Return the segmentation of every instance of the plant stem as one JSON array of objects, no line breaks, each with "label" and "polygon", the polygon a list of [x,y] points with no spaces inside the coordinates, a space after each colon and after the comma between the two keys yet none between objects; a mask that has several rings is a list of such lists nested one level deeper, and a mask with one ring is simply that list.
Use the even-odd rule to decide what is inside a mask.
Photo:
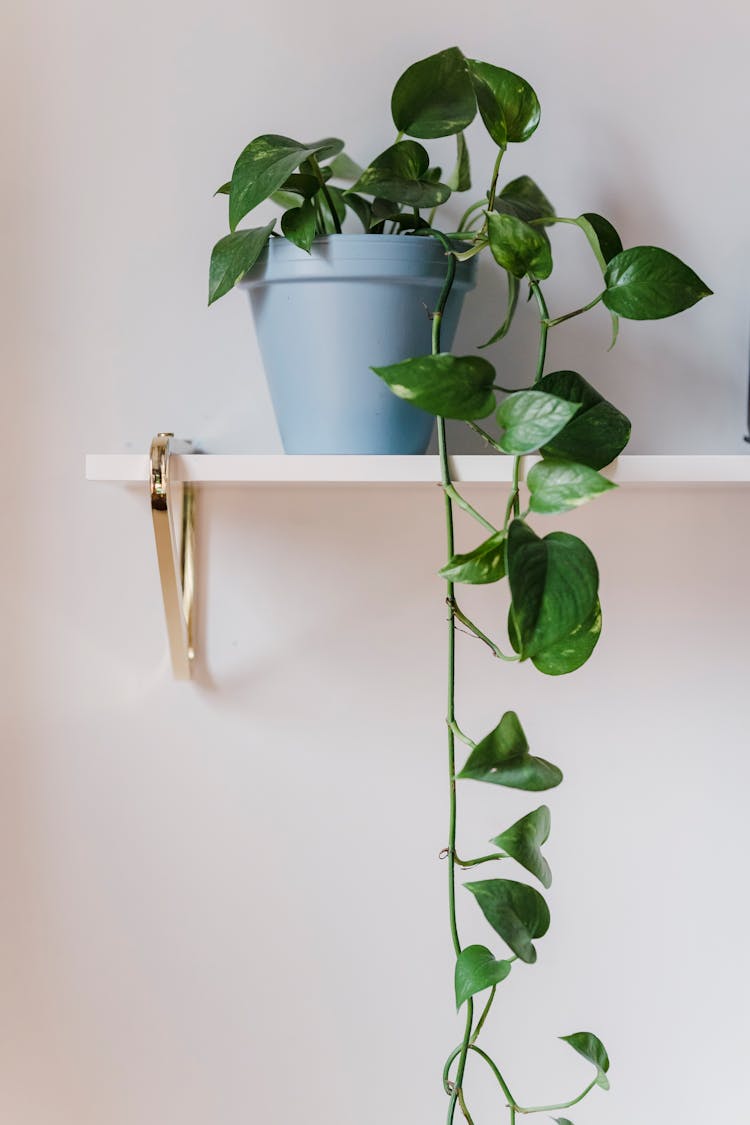
[{"label": "plant stem", "polygon": [[448,724],[456,737],[471,749],[475,747],[476,743],[465,734],[454,720],[451,724]]},{"label": "plant stem", "polygon": [[[487,1063],[504,1093],[509,1106],[515,1111],[518,1107],[507,1084],[495,1063],[487,1053],[470,1041],[468,1049],[478,1055]],[[453,1062],[462,1050],[462,1044],[455,1048],[446,1061],[443,1072],[443,1082],[446,1089],[450,1089],[449,1076],[450,1068]]]},{"label": "plant stem", "polygon": [[464,860],[456,856],[456,865],[463,868],[468,868],[482,864],[489,861],[498,860],[509,857],[503,853],[493,853],[487,855],[469,860]]},{"label": "plant stem", "polygon": [[495,984],[492,988],[488,999],[477,1023],[471,1038],[470,1046],[473,1046],[476,1042],[483,1027],[490,1010],[496,994],[496,990],[497,986]]},{"label": "plant stem", "polygon": [[470,217],[476,212],[483,209],[487,206],[487,199],[485,198],[469,206],[462,217],[458,225],[459,231],[463,231]]},{"label": "plant stem", "polygon": [[549,328],[549,315],[546,303],[539,284],[535,281],[530,281],[530,287],[536,299],[540,315],[540,333],[537,366],[534,382],[536,384],[540,381],[543,375],[546,356],[548,330]]},{"label": "plant stem", "polygon": [[326,202],[334,227],[336,233],[341,234],[342,230],[330,193],[322,174],[321,168],[315,156],[310,156],[309,159],[318,180],[321,186],[322,193]]},{"label": "plant stem", "polygon": [[530,1107],[515,1106],[515,1111],[521,1114],[534,1114],[570,1108],[579,1103],[593,1088],[597,1083],[597,1079],[594,1079],[585,1089],[581,1094],[567,1102],[549,1105]]},{"label": "plant stem", "polygon": [[495,439],[481,427],[470,420],[467,424],[469,428],[480,436],[486,444],[493,448],[500,453],[504,453],[504,451],[496,439]]},{"label": "plant stem", "polygon": [[596,306],[602,299],[604,293],[601,293],[587,304],[571,312],[556,318],[547,320],[547,328],[552,327],[562,323],[572,318],[582,314]]},{"label": "plant stem", "polygon": [[[470,515],[486,529],[494,535],[498,529],[483,517],[464,497],[460,495],[452,484],[443,482],[442,486],[445,494],[448,499],[453,501],[463,510]],[[440,437],[440,423],[438,419],[438,434]]]},{"label": "plant stem", "polygon": [[488,195],[487,211],[491,212],[494,206],[496,194],[496,189],[500,166],[505,150],[504,148],[500,148],[495,163],[493,170],[492,178]]},{"label": "plant stem", "polygon": [[520,508],[519,498],[520,494],[520,478],[521,456],[514,456],[513,469],[512,486],[507,505],[504,520],[504,529],[507,529],[510,520],[511,514],[518,516]]},{"label": "plant stem", "polygon": [[504,654],[496,644],[469,618],[460,610],[452,594],[447,599],[451,612],[451,616],[461,622],[472,633],[486,644],[497,658],[507,662],[516,662],[520,659],[517,655],[511,656]]}]

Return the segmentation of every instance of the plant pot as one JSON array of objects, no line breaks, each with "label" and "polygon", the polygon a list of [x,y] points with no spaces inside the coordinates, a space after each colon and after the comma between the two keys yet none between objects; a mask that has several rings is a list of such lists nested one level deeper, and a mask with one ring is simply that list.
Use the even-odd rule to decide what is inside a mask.
[{"label": "plant pot", "polygon": [[[431,323],[428,313],[435,307],[446,272],[446,256],[436,239],[403,235],[339,235],[316,239],[309,255],[284,239],[272,239],[266,252],[241,283],[249,292],[261,354],[285,451],[289,453],[348,454],[414,454],[426,451],[435,418],[395,396],[371,368],[431,352]],[[451,347],[464,295],[474,284],[474,259],[458,265],[441,332],[442,351]]]}]

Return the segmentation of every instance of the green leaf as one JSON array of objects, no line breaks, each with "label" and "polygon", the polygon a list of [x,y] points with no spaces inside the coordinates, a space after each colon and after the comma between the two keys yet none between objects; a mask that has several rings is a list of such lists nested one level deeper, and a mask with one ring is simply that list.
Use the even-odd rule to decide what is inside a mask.
[{"label": "green leaf", "polygon": [[550,1118],[554,1121],[559,1125],[574,1125],[569,1119],[565,1118]]},{"label": "green leaf", "polygon": [[272,193],[269,199],[275,204],[285,210],[301,206],[303,201],[303,197],[295,193],[281,190]]},{"label": "green leaf", "polygon": [[509,394],[498,407],[496,418],[504,433],[498,443],[507,454],[521,455],[537,449],[549,441],[564,428],[579,408],[578,404],[570,402],[556,395],[537,390],[525,390]]},{"label": "green leaf", "polygon": [[554,788],[561,783],[563,776],[558,767],[543,759],[531,755],[526,737],[516,713],[509,710],[502,717],[499,724],[474,747],[463,769],[456,777],[463,779],[469,779],[502,785],[511,788],[535,792]]},{"label": "green leaf", "polygon": [[565,638],[589,618],[596,604],[598,585],[598,571],[595,559],[588,548],[579,538],[564,532],[553,532],[542,539],[521,519],[513,519],[508,533],[507,566],[511,590],[513,617],[518,635],[519,650],[522,660],[544,652]]},{"label": "green leaf", "polygon": [[364,227],[365,231],[369,231],[373,221],[371,204],[361,196],[351,191],[346,191],[343,196],[346,205],[352,210]]},{"label": "green leaf", "polygon": [[352,159],[344,151],[333,159],[329,166],[332,176],[338,179],[353,182],[362,174],[363,169]]},{"label": "green leaf", "polygon": [[317,177],[311,174],[300,173],[296,173],[289,176],[282,185],[281,190],[294,193],[305,199],[310,199],[320,190],[320,182]]},{"label": "green leaf", "polygon": [[316,233],[316,215],[313,203],[309,200],[305,200],[300,206],[289,209],[281,217],[281,227],[284,237],[300,248],[309,253]]},{"label": "green leaf", "polygon": [[231,182],[227,182],[222,185],[215,191],[214,196],[221,194],[224,195],[229,195],[231,187]]},{"label": "green leaf", "polygon": [[540,223],[541,227],[551,225],[556,212],[550,201],[531,177],[523,175],[505,185],[495,199],[494,210],[502,214],[509,214],[528,223],[545,219],[550,221]]},{"label": "green leaf", "polygon": [[473,550],[465,554],[455,554],[439,572],[442,577],[451,582],[474,584],[486,584],[498,581],[505,576],[505,547],[506,535],[505,531],[498,531]]},{"label": "green leaf", "polygon": [[455,972],[455,992],[457,1009],[472,996],[503,981],[510,973],[512,966],[508,960],[497,960],[489,949],[481,945],[471,945],[462,950],[456,961]]},{"label": "green leaf", "polygon": [[541,391],[555,395],[572,403],[580,403],[580,409],[572,419],[554,438],[547,441],[541,451],[546,457],[561,458],[581,463],[595,469],[600,469],[609,464],[619,455],[628,443],[631,428],[629,419],[601,396],[598,391],[579,374],[572,371],[557,371],[544,376],[537,386]]},{"label": "green leaf", "polygon": [[540,121],[540,106],[534,90],[523,78],[507,70],[476,60],[470,60],[469,64],[481,117],[491,137],[500,148],[505,148],[508,142],[523,142],[531,136]]},{"label": "green leaf", "polygon": [[456,136],[457,150],[456,163],[452,172],[446,181],[452,192],[465,192],[471,188],[471,178],[469,153],[463,132],[459,132]]},{"label": "green leaf", "polygon": [[492,212],[488,216],[488,232],[490,249],[497,263],[518,278],[528,275],[534,278],[543,279],[549,276],[552,270],[552,260],[549,241],[543,231],[538,230],[512,215]]},{"label": "green leaf", "polygon": [[510,328],[517,306],[520,287],[519,281],[513,274],[506,271],[507,283],[507,300],[506,315],[505,319],[500,327],[487,342],[478,347],[484,348],[498,341],[506,336]]},{"label": "green leaf", "polygon": [[554,514],[565,512],[581,505],[598,495],[615,487],[615,484],[588,466],[567,460],[545,459],[532,467],[527,476],[527,484],[530,494],[530,510],[537,513]]},{"label": "green leaf", "polygon": [[306,146],[318,161],[324,161],[338,156],[344,149],[344,141],[338,138],[332,137],[329,137],[313,142]]},{"label": "green leaf", "polygon": [[474,894],[488,922],[516,955],[525,963],[535,963],[537,955],[531,940],[544,936],[549,927],[550,917],[547,905],[541,894],[531,887],[511,880],[494,879],[463,884]]},{"label": "green leaf", "polygon": [[211,257],[209,276],[209,305],[230,291],[248,270],[250,270],[266,247],[275,224],[275,220],[264,227],[236,232],[224,237],[214,246]]},{"label": "green leaf", "polygon": [[605,1090],[609,1090],[610,1084],[606,1074],[611,1063],[603,1044],[593,1033],[585,1032],[580,1032],[567,1036],[559,1037],[583,1057],[594,1065],[597,1071],[596,1084]]},{"label": "green leaf", "polygon": [[[346,215],[346,194],[343,190],[329,184],[327,192],[331,199],[340,225],[345,221]],[[324,214],[328,217],[329,211],[327,202],[323,196],[323,202]],[[331,232],[335,233],[335,226],[331,223]]]},{"label": "green leaf", "polygon": [[230,189],[229,212],[230,229],[234,231],[239,221],[255,207],[282,186],[292,172],[308,157],[316,151],[315,146],[307,146],[287,137],[276,135],[263,135],[253,140],[243,151],[234,166]]},{"label": "green leaf", "polygon": [[471,420],[485,417],[493,411],[495,400],[492,388],[495,377],[494,367],[484,359],[472,356],[460,357],[446,353],[404,360],[391,366],[372,368],[390,387],[395,394],[430,413],[452,419]]},{"label": "green leaf", "polygon": [[525,868],[539,880],[545,888],[549,888],[552,880],[550,868],[541,851],[541,847],[549,839],[551,820],[549,807],[544,805],[520,819],[498,837],[490,841]]},{"label": "green leaf", "polygon": [[606,289],[603,296],[604,304],[613,312],[628,319],[643,320],[658,319],[674,315],[690,307],[706,296],[712,295],[712,291],[686,264],[670,253],[657,247],[641,246],[621,252],[609,261],[605,275]]},{"label": "green leaf", "polygon": [[603,274],[606,273],[608,263],[623,250],[622,242],[618,233],[611,223],[604,217],[595,213],[583,213],[576,221],[579,226],[584,233],[599,264]]},{"label": "green leaf", "polygon": [[425,178],[429,168],[429,156],[423,146],[412,140],[404,140],[396,143],[380,154],[362,174],[351,190],[357,192],[380,197],[393,203],[400,203],[419,208],[432,208],[444,202],[452,193],[447,185],[433,182]]},{"label": "green leaf", "polygon": [[571,673],[583,665],[590,657],[598,641],[602,626],[601,607],[598,598],[589,616],[566,637],[533,656],[532,661],[537,670],[547,675],[561,675]]},{"label": "green leaf", "polygon": [[392,116],[397,129],[404,134],[424,139],[443,137],[459,133],[470,124],[476,113],[476,100],[467,61],[458,47],[452,47],[415,63],[404,72],[396,83],[391,100]]}]

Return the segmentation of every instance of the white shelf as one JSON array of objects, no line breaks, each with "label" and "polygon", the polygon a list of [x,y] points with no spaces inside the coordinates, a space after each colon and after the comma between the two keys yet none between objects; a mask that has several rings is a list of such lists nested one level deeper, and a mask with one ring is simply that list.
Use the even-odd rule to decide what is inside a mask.
[{"label": "white shelf", "polygon": [[[172,480],[211,484],[436,484],[440,479],[438,456],[352,455],[348,456],[264,454],[173,454],[171,460]],[[624,455],[605,470],[606,476],[620,484],[750,484],[750,456],[741,455]],[[86,478],[93,481],[148,484],[150,459],[144,454],[89,454],[86,458]],[[485,483],[511,483],[512,459],[503,455],[458,455],[451,459],[453,479],[458,482]],[[527,457],[524,466],[527,470],[538,458]]]}]

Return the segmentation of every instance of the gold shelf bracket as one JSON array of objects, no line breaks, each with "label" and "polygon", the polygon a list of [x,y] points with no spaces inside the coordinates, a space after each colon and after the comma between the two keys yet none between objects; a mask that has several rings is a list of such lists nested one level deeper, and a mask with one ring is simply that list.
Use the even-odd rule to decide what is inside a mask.
[{"label": "gold shelf bracket", "polygon": [[180,533],[177,537],[171,509],[170,459],[174,434],[160,431],[152,441],[150,451],[150,499],[157,557],[173,673],[177,680],[190,680],[194,658],[195,536],[195,509],[196,497],[194,485],[186,481],[182,486]]}]

